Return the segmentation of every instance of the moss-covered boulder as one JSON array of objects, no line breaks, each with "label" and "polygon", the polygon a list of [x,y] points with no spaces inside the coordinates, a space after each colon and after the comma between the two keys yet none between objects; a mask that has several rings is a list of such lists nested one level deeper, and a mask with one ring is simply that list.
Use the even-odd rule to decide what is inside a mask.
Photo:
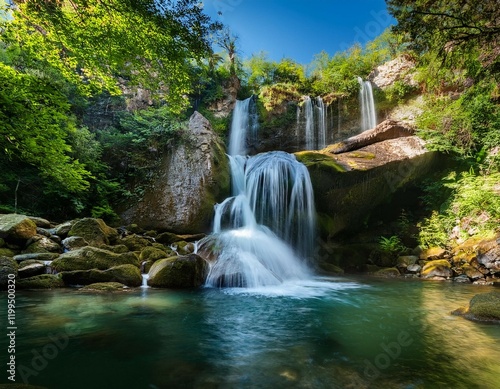
[{"label": "moss-covered boulder", "polygon": [[81,270],[65,272],[60,273],[63,280],[66,285],[87,285],[100,282],[117,282],[132,287],[137,287],[142,285],[142,277],[138,267],[130,264],[126,264],[124,265],[119,265],[106,270],[99,270],[95,269],[87,270]]},{"label": "moss-covered boulder", "polygon": [[431,261],[444,258],[446,251],[445,249],[438,247],[432,247],[422,251],[419,255],[420,260],[429,260]]},{"label": "moss-covered boulder", "polygon": [[27,246],[23,253],[40,253],[53,252],[57,253],[62,251],[61,246],[57,243],[50,239],[45,236],[39,235],[38,234],[33,237],[27,242]]},{"label": "moss-covered boulder", "polygon": [[94,283],[81,288],[82,291],[94,291],[103,292],[122,291],[127,290],[127,286],[117,282],[101,282],[97,283]]},{"label": "moss-covered boulder", "polygon": [[14,277],[17,277],[18,271],[18,265],[16,261],[10,257],[0,256],[0,290],[4,290],[7,289],[9,278],[13,276],[10,275],[14,275]]},{"label": "moss-covered boulder", "polygon": [[454,314],[461,315],[470,320],[481,321],[492,321],[500,323],[500,292],[496,291],[475,295],[471,300],[468,308],[460,308],[453,312]]},{"label": "moss-covered boulder", "polygon": [[400,277],[401,275],[398,269],[394,267],[390,267],[392,268],[383,268],[374,272],[373,275],[377,277],[388,278],[393,278]]},{"label": "moss-covered boulder", "polygon": [[13,214],[5,214],[0,216],[0,238],[4,238],[16,240],[27,240],[36,235],[36,231],[37,225],[28,217],[23,215]]},{"label": "moss-covered boulder", "polygon": [[131,252],[120,254],[116,254],[107,250],[100,249],[94,247],[88,246],[62,254],[55,260],[51,264],[52,268],[59,272],[63,271],[86,270],[94,269],[105,270],[115,266],[129,264],[139,266],[139,261],[138,257],[135,253]]},{"label": "moss-covered boulder", "polygon": [[424,265],[421,271],[421,277],[423,278],[430,279],[436,277],[448,278],[452,277],[453,273],[450,262],[444,260],[434,260],[429,262]]},{"label": "moss-covered boulder", "polygon": [[149,272],[149,276],[148,285],[153,287],[170,288],[189,288],[198,287],[204,284],[208,269],[208,265],[206,261],[196,254],[162,259],[153,264]]},{"label": "moss-covered boulder", "polygon": [[0,256],[12,257],[16,256],[16,255],[18,252],[9,248],[3,247],[4,248],[0,248]]},{"label": "moss-covered boulder", "polygon": [[68,234],[71,229],[73,225],[76,221],[68,221],[57,225],[54,229],[54,231],[55,235],[56,235],[64,239],[64,238],[68,236]]},{"label": "moss-covered boulder", "polygon": [[174,255],[172,251],[173,250],[163,250],[155,247],[149,246],[150,247],[145,247],[141,252],[139,256],[141,263],[144,261],[150,261],[154,262],[160,259],[171,257]]},{"label": "moss-covered boulder", "polygon": [[62,241],[62,245],[64,249],[64,250],[69,251],[84,247],[89,245],[89,244],[83,237],[77,236],[70,236],[72,237],[68,237],[63,240]]},{"label": "moss-covered boulder", "polygon": [[106,225],[102,219],[89,218],[85,218],[79,220],[73,224],[67,236],[79,236],[86,240],[90,245],[95,246],[108,245],[113,243],[117,240],[118,236],[117,230]]},{"label": "moss-covered boulder", "polygon": [[16,287],[20,289],[47,289],[60,288],[65,286],[64,282],[59,275],[49,274],[43,274],[27,278],[16,280]]},{"label": "moss-covered boulder", "polygon": [[178,235],[170,232],[164,232],[159,234],[158,234],[156,238],[155,237],[156,242],[166,245],[169,245],[178,241],[183,240]]},{"label": "moss-covered boulder", "polygon": [[131,251],[140,251],[145,247],[149,246],[151,243],[149,240],[137,235],[134,234],[132,235],[127,236],[120,240],[120,243],[124,245]]}]

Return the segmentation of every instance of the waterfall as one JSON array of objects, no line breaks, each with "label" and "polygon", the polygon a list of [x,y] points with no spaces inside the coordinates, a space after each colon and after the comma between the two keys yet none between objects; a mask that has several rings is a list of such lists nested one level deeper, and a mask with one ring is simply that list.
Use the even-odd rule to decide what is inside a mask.
[{"label": "waterfall", "polygon": [[358,77],[358,82],[360,86],[359,98],[360,102],[361,116],[361,130],[363,131],[374,128],[377,123],[375,107],[372,88],[370,81],[363,81],[362,78]]},{"label": "waterfall", "polygon": [[249,107],[245,100],[236,104],[231,127],[229,155],[232,181],[232,196],[215,206],[215,212],[213,233],[198,244],[198,252],[210,261],[210,270],[206,281],[207,286],[253,287],[277,285],[290,280],[308,278],[309,271],[303,260],[312,253],[315,228],[315,213],[313,191],[307,168],[296,160],[293,155],[280,151],[264,153],[249,157],[244,155],[244,141],[251,127],[248,123]]},{"label": "waterfall", "polygon": [[314,99],[305,95],[302,109],[298,108],[297,111],[297,134],[300,140],[301,131],[299,129],[303,128],[303,142],[306,150],[318,150],[326,147],[328,135],[327,134],[327,128],[326,107],[321,97],[317,97]]},{"label": "waterfall", "polygon": [[230,155],[246,155],[247,151],[247,139],[253,142],[256,140],[258,128],[258,119],[254,96],[242,101],[237,100],[233,113],[230,135],[229,149],[228,150]]}]

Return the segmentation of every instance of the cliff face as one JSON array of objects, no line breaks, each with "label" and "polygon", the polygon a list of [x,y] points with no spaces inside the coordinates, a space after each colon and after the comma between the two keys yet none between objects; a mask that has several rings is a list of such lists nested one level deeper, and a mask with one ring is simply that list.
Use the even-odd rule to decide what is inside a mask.
[{"label": "cliff face", "polygon": [[387,121],[379,124],[376,128],[337,144],[332,145],[320,151],[307,151],[296,153],[297,159],[307,166],[311,176],[315,194],[316,208],[322,222],[322,233],[331,237],[343,230],[355,230],[369,211],[384,201],[399,189],[425,175],[431,168],[436,160],[436,154],[427,150],[424,141],[411,134],[412,130],[401,123]]},{"label": "cliff face", "polygon": [[219,137],[212,129],[209,121],[196,111],[190,119],[189,126],[190,141],[185,142],[163,157],[160,170],[155,180],[148,188],[140,201],[132,206],[121,215],[124,223],[134,223],[146,229],[168,230],[180,233],[186,233],[208,231],[212,220],[214,203],[223,200],[229,193],[229,167],[224,145]]}]

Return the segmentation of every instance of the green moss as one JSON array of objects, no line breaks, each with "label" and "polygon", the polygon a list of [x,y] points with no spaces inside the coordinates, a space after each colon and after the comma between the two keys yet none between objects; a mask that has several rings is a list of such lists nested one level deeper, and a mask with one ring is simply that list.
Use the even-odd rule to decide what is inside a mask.
[{"label": "green moss", "polygon": [[472,298],[469,304],[469,308],[466,314],[466,317],[473,320],[488,321],[500,321],[500,292],[495,291],[490,293],[478,294]]},{"label": "green moss", "polygon": [[141,252],[139,258],[142,261],[150,261],[154,262],[160,259],[169,257],[170,255],[167,254],[167,252],[158,248],[149,246],[151,247],[145,247]]},{"label": "green moss", "polygon": [[17,254],[16,253],[15,251],[8,248],[0,248],[0,256],[13,257]]},{"label": "green moss", "polygon": [[23,279],[17,280],[16,285],[19,289],[45,289],[60,288],[65,286],[65,285],[60,275],[46,274],[35,276]]},{"label": "green moss", "polygon": [[321,169],[332,170],[339,172],[344,172],[346,169],[341,165],[335,161],[334,157],[317,152],[311,151],[303,151],[295,153],[295,155],[298,161],[309,167],[312,166],[316,166]]},{"label": "green moss", "polygon": [[81,289],[81,290],[88,291],[105,291],[103,292],[112,291],[122,291],[127,288],[126,286],[120,283],[116,282],[105,282],[101,283],[94,283],[86,286]]},{"label": "green moss", "polygon": [[168,258],[162,259],[154,263],[149,273],[149,279],[148,284],[154,287],[177,288],[189,288],[201,286],[204,282],[207,270],[207,265],[206,261],[197,255],[193,254],[185,256]]},{"label": "green moss", "polygon": [[103,270],[120,265],[129,264],[139,266],[139,260],[136,254],[129,252],[121,254],[116,254],[109,251],[88,246],[80,249],[68,252],[63,254],[58,258],[52,262],[52,267],[58,271],[66,271],[83,270],[98,269]]}]

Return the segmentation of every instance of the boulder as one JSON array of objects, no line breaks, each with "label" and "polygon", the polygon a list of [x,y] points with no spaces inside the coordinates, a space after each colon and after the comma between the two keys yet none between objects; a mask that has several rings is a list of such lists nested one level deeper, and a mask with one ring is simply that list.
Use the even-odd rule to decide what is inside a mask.
[{"label": "boulder", "polygon": [[436,277],[448,278],[453,276],[453,272],[451,268],[451,264],[446,260],[433,260],[424,265],[421,272],[421,278],[432,279]]},{"label": "boulder", "polygon": [[46,266],[43,262],[32,260],[27,260],[20,263],[18,269],[18,274],[19,278],[26,278],[38,275],[45,274],[47,269]]},{"label": "boulder", "polygon": [[63,247],[65,251],[69,251],[84,247],[89,245],[87,241],[82,237],[78,236],[72,236],[64,239],[62,242]]},{"label": "boulder", "polygon": [[205,281],[208,269],[208,263],[196,254],[190,254],[190,255],[167,258],[159,260],[153,264],[149,272],[149,276],[148,285],[153,287],[174,288],[190,288],[202,286]]},{"label": "boulder", "polygon": [[0,216],[0,238],[8,238],[16,240],[28,240],[36,234],[36,230],[37,226],[29,217],[23,215],[13,214],[5,214]]},{"label": "boulder", "polygon": [[413,265],[408,265],[406,269],[406,272],[411,274],[415,274],[420,272],[422,268],[420,265],[416,264],[411,264]]},{"label": "boulder", "polygon": [[54,234],[58,236],[62,238],[68,237],[67,236],[72,227],[75,222],[73,221],[68,221],[58,225],[54,228]]},{"label": "boulder", "polygon": [[22,252],[27,254],[32,253],[43,253],[52,252],[57,253],[61,251],[61,246],[57,243],[53,241],[45,236],[41,235],[34,235],[27,243],[27,248]]},{"label": "boulder", "polygon": [[65,272],[60,273],[65,285],[87,285],[99,282],[117,282],[132,287],[137,287],[142,285],[142,277],[138,267],[130,264],[125,265],[119,265],[106,270],[99,270],[95,269],[87,270],[81,270]]},{"label": "boulder", "polygon": [[471,300],[468,308],[462,308],[453,312],[454,314],[461,315],[470,320],[481,321],[492,321],[500,323],[500,292],[496,291],[479,294],[474,296]]},{"label": "boulder", "polygon": [[45,289],[60,288],[65,286],[64,283],[59,275],[49,274],[43,274],[27,278],[21,279],[16,280],[16,287],[20,289]]},{"label": "boulder", "polygon": [[173,253],[170,249],[168,253],[167,252],[167,251],[159,249],[159,248],[148,246],[150,247],[145,247],[141,252],[139,256],[141,263],[144,261],[150,261],[154,262],[160,259],[171,257]]},{"label": "boulder", "polygon": [[16,256],[17,252],[16,251],[9,248],[3,247],[5,248],[0,248],[0,256],[12,257]]},{"label": "boulder", "polygon": [[131,264],[139,267],[139,261],[137,256],[133,252],[129,252],[121,254],[116,254],[109,251],[89,246],[62,254],[55,260],[51,264],[52,268],[59,272],[63,271],[86,270],[94,269],[105,270],[118,265]]},{"label": "boulder", "polygon": [[424,141],[414,135],[401,138],[387,140],[367,146],[355,151],[341,154],[333,154],[329,152],[329,148],[319,151],[306,151],[295,153],[297,160],[305,164],[309,171],[313,188],[316,208],[320,220],[321,234],[330,238],[344,230],[356,230],[362,226],[367,214],[376,207],[384,203],[400,189],[407,187],[425,176],[438,162],[437,153],[426,150]]},{"label": "boulder", "polygon": [[438,247],[432,247],[422,251],[418,257],[422,260],[431,260],[441,259],[445,256],[446,252],[446,250],[442,248]]},{"label": "boulder", "polygon": [[478,247],[478,254],[477,259],[478,263],[482,265],[492,273],[500,273],[500,247],[499,240],[498,236],[497,238],[484,242]]},{"label": "boulder", "polygon": [[190,117],[188,135],[191,140],[186,140],[163,156],[160,171],[152,184],[148,186],[141,200],[120,215],[126,224],[133,222],[145,229],[149,229],[175,231],[179,233],[190,233],[209,230],[212,221],[214,204],[221,201],[229,195],[230,184],[229,165],[223,142],[212,129],[210,123],[200,113],[196,112]]},{"label": "boulder", "polygon": [[84,218],[75,222],[68,233],[68,236],[79,236],[86,240],[90,245],[95,246],[108,245],[115,242],[118,237],[118,233],[115,228],[108,227],[102,219],[88,218]]},{"label": "boulder", "polygon": [[140,251],[145,247],[151,244],[149,240],[134,234],[135,235],[130,235],[123,238],[120,242],[124,245],[131,251]]},{"label": "boulder", "polygon": [[15,255],[13,258],[15,261],[20,262],[28,260],[45,261],[52,261],[60,256],[56,253],[31,253],[29,254],[23,254]]},{"label": "boulder", "polygon": [[394,267],[390,268],[385,268],[378,270],[373,273],[374,276],[385,278],[393,278],[400,277],[401,275],[398,269]]},{"label": "boulder", "polygon": [[18,266],[15,260],[11,258],[3,256],[0,256],[0,290],[6,290],[8,285],[9,275],[13,275],[17,278],[18,270]]},{"label": "boulder", "polygon": [[51,227],[51,225],[50,221],[40,217],[28,216],[36,225],[38,227],[45,229],[47,229]]},{"label": "boulder", "polygon": [[403,268],[404,269],[408,268],[408,266],[416,264],[417,260],[418,262],[418,257],[409,255],[411,256],[402,256],[398,257],[396,266],[399,268]]}]

